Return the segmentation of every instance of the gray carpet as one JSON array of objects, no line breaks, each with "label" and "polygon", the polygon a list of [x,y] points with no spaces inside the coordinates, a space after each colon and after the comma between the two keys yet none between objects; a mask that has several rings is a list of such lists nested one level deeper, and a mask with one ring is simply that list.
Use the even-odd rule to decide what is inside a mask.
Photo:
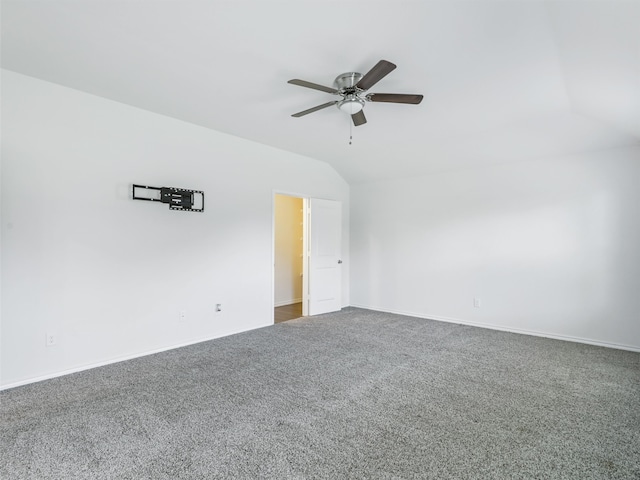
[{"label": "gray carpet", "polygon": [[349,308],[339,313],[298,320],[18,388],[0,393],[2,429],[0,440],[0,479],[189,479],[242,478],[304,479],[308,478],[545,479],[640,478],[640,354]]}]

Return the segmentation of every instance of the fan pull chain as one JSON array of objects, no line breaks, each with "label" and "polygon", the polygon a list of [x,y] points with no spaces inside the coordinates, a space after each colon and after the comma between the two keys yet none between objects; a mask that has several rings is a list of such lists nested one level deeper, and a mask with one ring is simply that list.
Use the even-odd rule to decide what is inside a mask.
[{"label": "fan pull chain", "polygon": [[349,145],[352,145],[352,134],[353,122],[351,116],[349,116],[350,134],[349,141]]}]

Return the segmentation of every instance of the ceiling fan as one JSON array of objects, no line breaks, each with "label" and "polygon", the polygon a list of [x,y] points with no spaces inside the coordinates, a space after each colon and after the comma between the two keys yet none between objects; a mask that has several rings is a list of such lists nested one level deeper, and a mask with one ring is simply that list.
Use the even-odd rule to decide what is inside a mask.
[{"label": "ceiling fan", "polygon": [[336,104],[341,111],[351,115],[354,126],[360,126],[367,122],[363,109],[366,102],[379,102],[413,104],[420,104],[424,95],[409,94],[365,93],[369,89],[396,68],[396,64],[381,59],[369,72],[364,75],[354,72],[343,73],[335,79],[333,88],[298,79],[289,80],[288,83],[329,93],[343,97],[339,100],[330,102],[293,114],[292,117],[300,117]]}]

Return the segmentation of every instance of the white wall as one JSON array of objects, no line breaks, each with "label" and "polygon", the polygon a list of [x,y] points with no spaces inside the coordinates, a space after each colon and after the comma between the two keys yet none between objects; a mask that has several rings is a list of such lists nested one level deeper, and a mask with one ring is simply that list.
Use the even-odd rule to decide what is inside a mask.
[{"label": "white wall", "polygon": [[[5,387],[72,370],[271,324],[273,320],[273,191],[294,191],[304,195],[341,200],[345,208],[344,251],[348,252],[349,185],[327,164],[220,133],[4,70],[2,80],[2,304],[0,384]],[[205,213],[173,212],[164,204],[130,200],[130,184],[172,186],[205,190]],[[343,269],[343,305],[349,305],[347,268]],[[45,347],[46,332],[55,333],[58,345]],[[221,303],[224,311],[214,314],[214,303]],[[185,322],[178,321],[181,310],[188,312]]]},{"label": "white wall", "polygon": [[[562,337],[640,350],[640,147],[584,155],[439,174],[417,178],[351,186],[351,293],[352,305],[431,318]],[[474,297],[481,298],[481,308],[474,308]]]},{"label": "white wall", "polygon": [[301,198],[283,195],[275,195],[275,229],[274,236],[275,250],[274,254],[275,274],[275,306],[281,306],[301,302],[302,298],[303,248],[303,202]]}]

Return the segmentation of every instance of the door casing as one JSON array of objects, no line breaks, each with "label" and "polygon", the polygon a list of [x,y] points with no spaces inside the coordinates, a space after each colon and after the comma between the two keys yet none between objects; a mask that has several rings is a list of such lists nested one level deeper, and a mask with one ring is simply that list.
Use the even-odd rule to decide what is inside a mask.
[{"label": "door casing", "polygon": [[[313,198],[302,194],[282,191],[274,191],[272,202],[272,270],[272,306],[271,310],[272,314],[272,321],[274,321],[275,291],[275,230],[276,226],[275,219],[275,195],[285,195],[303,199],[303,263],[302,296],[303,300],[302,305],[302,315],[307,316],[314,313],[310,311],[309,307],[310,299],[309,264],[310,242],[310,217],[311,213],[310,202]],[[341,202],[335,201],[340,204],[341,208]],[[340,276],[340,284],[341,282],[341,274]]]}]

